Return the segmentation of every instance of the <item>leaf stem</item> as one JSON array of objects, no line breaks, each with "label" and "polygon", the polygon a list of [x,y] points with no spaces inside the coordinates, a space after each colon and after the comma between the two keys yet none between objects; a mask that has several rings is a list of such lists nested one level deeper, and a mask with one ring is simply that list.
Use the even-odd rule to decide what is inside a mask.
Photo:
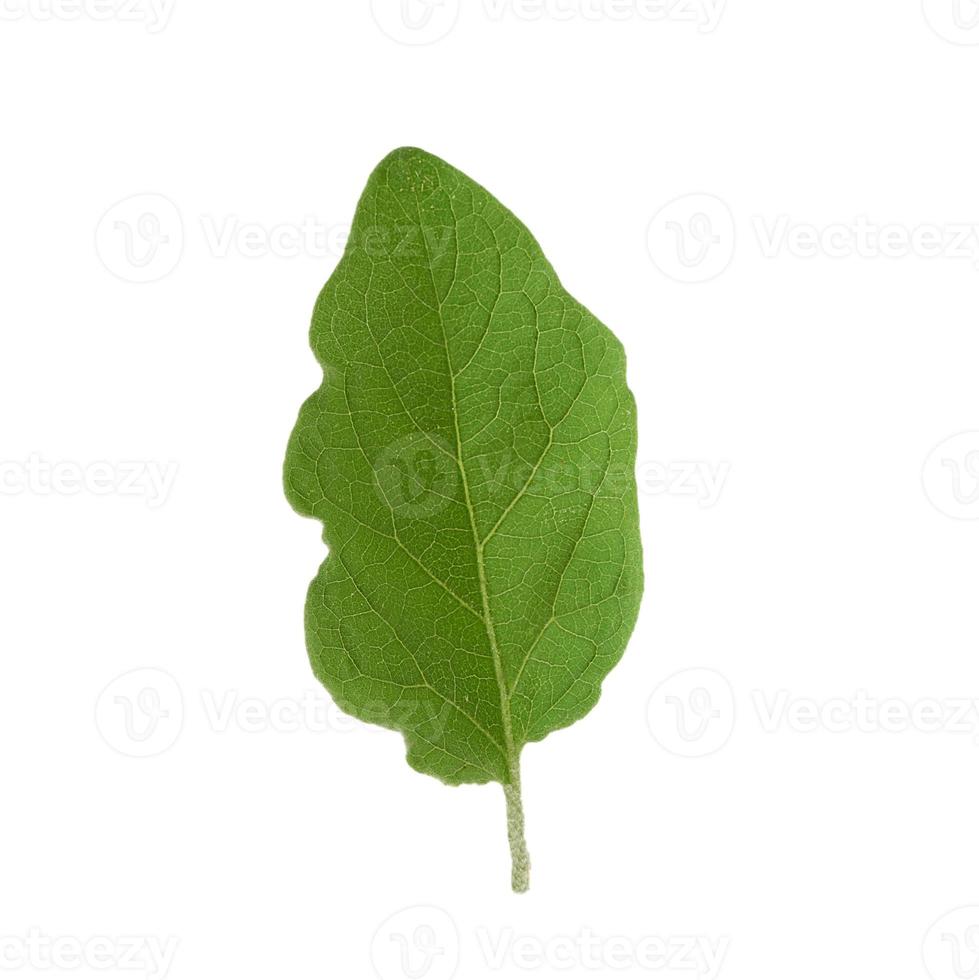
[{"label": "leaf stem", "polygon": [[507,810],[507,824],[512,866],[511,882],[513,891],[517,893],[527,892],[529,885],[530,859],[525,838],[524,815],[521,794],[519,759],[511,767],[512,778],[510,783],[503,785]]},{"label": "leaf stem", "polygon": [[[526,892],[529,887],[530,860],[524,836],[524,819],[520,787],[519,750],[514,743],[510,706],[510,696],[505,677],[491,612],[484,560],[484,545],[503,520],[499,520],[485,540],[480,538],[463,456],[463,441],[460,427],[456,385],[457,374],[454,368],[442,311],[444,299],[436,283],[427,241],[423,235],[444,347],[449,378],[456,447],[455,457],[461,480],[465,504],[469,517],[475,553],[484,622],[499,691],[501,718],[504,735],[507,766],[510,782],[503,784],[506,799],[508,832],[512,862],[512,887],[515,892]],[[421,226],[421,209],[416,193],[416,206]],[[454,283],[458,269],[458,252],[452,279]]]}]

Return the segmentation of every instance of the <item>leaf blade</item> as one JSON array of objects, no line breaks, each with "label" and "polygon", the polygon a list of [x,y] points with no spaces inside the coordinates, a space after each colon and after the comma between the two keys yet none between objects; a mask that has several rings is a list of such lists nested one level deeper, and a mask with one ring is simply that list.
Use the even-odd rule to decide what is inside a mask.
[{"label": "leaf blade", "polygon": [[626,384],[624,350],[613,334],[566,292],[529,231],[481,186],[426,152],[406,147],[391,154],[372,173],[358,207],[347,250],[315,306],[310,342],[325,372],[322,387],[304,404],[288,447],[285,469],[286,496],[299,512],[321,520],[330,552],[310,588],[306,609],[307,641],[315,673],[346,711],[404,732],[411,766],[449,783],[497,781],[518,786],[521,747],[581,718],[598,700],[602,680],[621,655],[635,621],[643,585],[634,468],[636,445],[635,404]]}]

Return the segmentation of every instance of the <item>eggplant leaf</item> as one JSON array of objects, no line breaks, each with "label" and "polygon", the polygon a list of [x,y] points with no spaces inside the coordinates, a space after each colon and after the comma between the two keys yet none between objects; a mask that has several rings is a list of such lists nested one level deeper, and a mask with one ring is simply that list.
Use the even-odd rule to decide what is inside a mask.
[{"label": "eggplant leaf", "polygon": [[450,784],[500,782],[505,791],[514,891],[528,888],[529,860],[524,839],[519,760],[522,747],[582,718],[598,701],[601,682],[620,657],[635,623],[643,585],[635,479],[636,417],[621,345],[611,332],[567,293],[526,227],[483,188],[441,160],[419,149],[402,148],[387,156],[370,176],[357,210],[345,254],[317,300],[310,345],[323,369],[323,384],[303,405],[289,444],[284,472],[287,497],[297,511],[323,522],[328,554],[308,592],[305,617],[307,644],[314,672],[346,713],[403,732],[410,766]]}]

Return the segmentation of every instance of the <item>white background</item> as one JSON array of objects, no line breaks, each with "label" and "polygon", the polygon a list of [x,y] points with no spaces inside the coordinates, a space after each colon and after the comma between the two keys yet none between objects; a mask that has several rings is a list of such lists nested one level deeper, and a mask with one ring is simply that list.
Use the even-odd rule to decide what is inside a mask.
[{"label": "white background", "polygon": [[[403,23],[399,4],[212,1],[154,8],[135,0],[2,0],[0,247],[0,652],[0,973],[161,978],[149,961],[125,970],[125,937],[174,947],[170,978],[409,978],[643,975],[734,980],[972,977],[979,953],[979,730],[976,608],[979,546],[979,261],[976,114],[979,12],[969,0],[680,3],[568,0],[527,7],[487,0],[411,6]],[[304,651],[301,606],[323,552],[318,525],[295,516],[281,496],[280,460],[300,403],[320,380],[306,337],[311,304],[333,267],[367,173],[389,150],[406,143],[428,148],[480,181],[529,225],[569,289],[624,340],[640,412],[639,477],[648,587],[638,627],[597,708],[581,723],[525,750],[523,766],[533,881],[528,896],[510,895],[502,793],[497,786],[448,788],[407,768],[400,737],[344,720],[317,690]],[[685,936],[722,951],[720,970],[681,954]],[[664,941],[673,969],[647,958]]]}]

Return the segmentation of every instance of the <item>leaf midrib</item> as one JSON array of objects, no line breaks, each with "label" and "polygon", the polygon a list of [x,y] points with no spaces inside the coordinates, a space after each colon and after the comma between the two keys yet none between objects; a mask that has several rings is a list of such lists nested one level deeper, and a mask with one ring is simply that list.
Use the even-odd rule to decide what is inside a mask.
[{"label": "leaf midrib", "polygon": [[[519,753],[513,738],[509,696],[491,612],[483,556],[483,547],[480,540],[470,494],[468,480],[464,462],[456,394],[455,376],[442,309],[443,301],[435,282],[434,268],[427,240],[423,232],[422,239],[434,297],[436,301],[436,312],[442,336],[450,384],[451,405],[456,444],[456,458],[462,483],[465,503],[469,518],[476,558],[478,580],[483,610],[483,619],[494,667],[499,692],[501,719],[504,735],[508,781],[512,783],[517,780]],[[454,264],[449,290],[457,279],[459,251],[457,242],[455,251]],[[423,227],[417,188],[412,186],[419,226]],[[458,223],[450,193],[447,197],[453,218],[453,230],[458,238]]]}]

